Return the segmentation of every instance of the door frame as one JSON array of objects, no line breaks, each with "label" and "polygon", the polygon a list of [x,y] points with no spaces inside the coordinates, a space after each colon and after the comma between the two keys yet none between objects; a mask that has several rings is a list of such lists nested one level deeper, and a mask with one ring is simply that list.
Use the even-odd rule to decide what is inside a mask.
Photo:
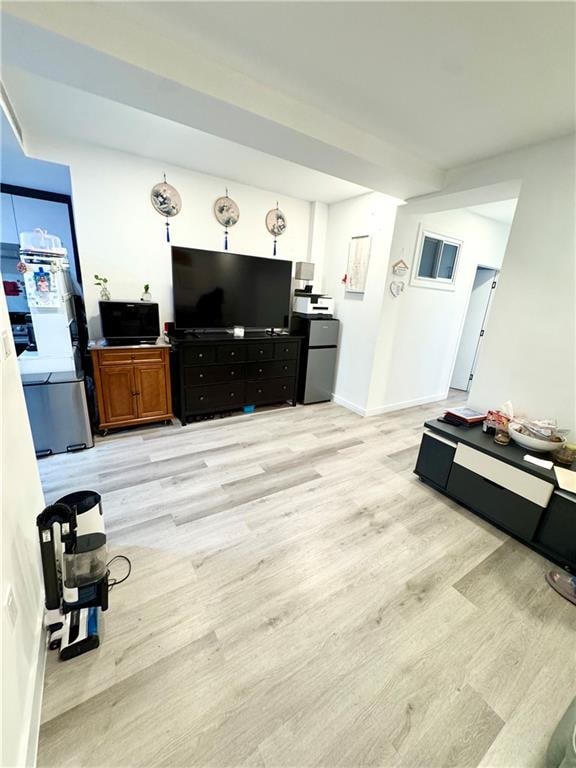
[{"label": "door frame", "polygon": [[83,284],[75,225],[73,209],[71,196],[63,193],[58,193],[18,186],[4,183],[0,183],[0,192],[6,194],[66,204],[68,210],[73,250],[73,256],[78,284],[83,288]]},{"label": "door frame", "polygon": [[487,319],[495,291],[497,287],[501,268],[497,268],[492,265],[478,263],[475,268],[474,275],[471,284],[466,305],[466,309],[463,315],[457,344],[454,351],[454,357],[450,375],[450,382],[449,389],[451,388],[454,372],[467,317],[469,310],[476,276],[479,269],[484,269],[489,270],[494,273],[493,279],[493,283],[483,315],[481,327],[481,331],[478,337],[475,350],[470,374],[472,378],[468,378],[467,389],[458,391],[469,393],[473,376],[478,361],[480,342],[484,335]]}]

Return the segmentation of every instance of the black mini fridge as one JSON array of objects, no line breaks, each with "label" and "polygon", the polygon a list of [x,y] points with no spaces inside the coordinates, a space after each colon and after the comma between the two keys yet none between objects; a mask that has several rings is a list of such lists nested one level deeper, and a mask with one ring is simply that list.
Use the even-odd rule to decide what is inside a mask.
[{"label": "black mini fridge", "polygon": [[291,332],[304,337],[301,347],[297,401],[304,404],[324,402],[332,399],[336,368],[339,331],[339,320],[330,318],[311,317],[293,314],[291,325]]}]

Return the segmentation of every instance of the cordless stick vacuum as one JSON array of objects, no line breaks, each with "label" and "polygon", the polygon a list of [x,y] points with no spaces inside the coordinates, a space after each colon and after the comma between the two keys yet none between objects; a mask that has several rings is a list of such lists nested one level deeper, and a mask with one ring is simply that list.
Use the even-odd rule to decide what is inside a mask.
[{"label": "cordless stick vacuum", "polygon": [[59,659],[66,660],[98,647],[100,643],[99,629],[101,612],[108,609],[108,572],[106,558],[106,543],[100,495],[93,491],[79,491],[66,495],[48,507],[37,517],[45,591],[45,624],[49,633],[49,649],[54,650],[59,648]]}]

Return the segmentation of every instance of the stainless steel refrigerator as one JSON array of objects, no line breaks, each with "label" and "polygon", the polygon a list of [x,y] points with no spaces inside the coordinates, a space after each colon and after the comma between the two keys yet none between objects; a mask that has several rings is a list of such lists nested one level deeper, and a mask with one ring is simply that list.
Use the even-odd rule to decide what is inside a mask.
[{"label": "stainless steel refrigerator", "polygon": [[305,404],[324,402],[332,399],[336,368],[339,332],[339,323],[338,319],[300,316],[296,314],[292,316],[291,332],[304,337],[301,347],[301,356],[299,370],[298,393],[298,402]]}]

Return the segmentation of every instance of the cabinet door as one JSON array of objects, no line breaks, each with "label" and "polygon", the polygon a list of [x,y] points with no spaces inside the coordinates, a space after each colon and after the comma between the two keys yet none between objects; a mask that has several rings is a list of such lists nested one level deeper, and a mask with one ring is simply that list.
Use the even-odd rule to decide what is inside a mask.
[{"label": "cabinet door", "polygon": [[160,417],[167,413],[168,407],[167,387],[164,367],[163,363],[143,363],[136,362],[133,369],[134,373],[137,397],[138,418],[147,418]]},{"label": "cabinet door", "polygon": [[102,396],[105,412],[104,417],[101,421],[109,423],[130,421],[137,418],[136,391],[132,366],[123,365],[101,367],[100,372],[102,391]]}]

